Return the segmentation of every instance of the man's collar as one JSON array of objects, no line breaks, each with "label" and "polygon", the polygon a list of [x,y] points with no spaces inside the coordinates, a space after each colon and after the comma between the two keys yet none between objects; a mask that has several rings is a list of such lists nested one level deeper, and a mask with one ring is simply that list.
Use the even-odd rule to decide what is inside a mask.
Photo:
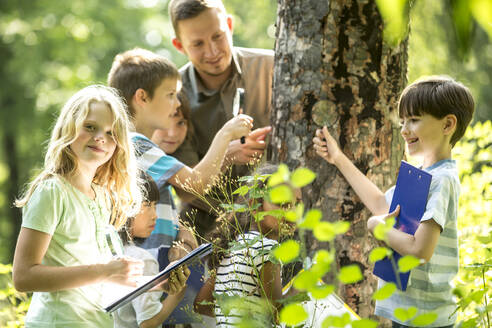
[{"label": "man's collar", "polygon": [[[193,93],[198,95],[202,94],[208,97],[221,90],[210,90],[205,87],[198,76],[199,76],[193,65],[190,62],[189,78],[193,92]],[[239,62],[236,49],[234,46],[231,51],[232,55],[232,60],[231,64],[232,68],[231,77],[223,83],[226,84],[230,80],[236,78],[236,76],[240,79],[242,72]]]}]

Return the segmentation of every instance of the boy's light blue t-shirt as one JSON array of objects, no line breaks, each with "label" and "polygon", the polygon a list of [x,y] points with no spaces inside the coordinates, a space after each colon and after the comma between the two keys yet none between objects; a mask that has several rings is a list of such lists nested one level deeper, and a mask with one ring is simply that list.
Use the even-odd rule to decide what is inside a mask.
[{"label": "boy's light blue t-shirt", "polygon": [[[22,227],[39,231],[51,235],[51,240],[42,261],[42,265],[64,267],[95,264],[107,261],[111,255],[105,239],[105,226],[109,223],[110,213],[104,191],[96,185],[92,185],[97,195],[93,201],[61,177],[54,177],[41,182],[24,208]],[[103,311],[104,297],[101,284],[95,284],[77,288],[53,292],[34,292],[32,299],[25,321],[26,327],[113,327],[113,321],[111,316]]]},{"label": "boy's light blue t-shirt", "polygon": [[[438,314],[437,321],[426,327],[438,327],[452,325],[456,320],[456,314],[452,315],[456,308],[456,304],[452,292],[453,287],[452,280],[457,275],[459,266],[459,254],[457,226],[458,202],[460,191],[460,183],[455,160],[442,160],[425,169],[432,177],[426,210],[420,222],[432,219],[440,226],[442,230],[432,257],[429,262],[411,270],[408,287],[405,292],[397,290],[390,298],[376,302],[375,314],[405,325],[411,325],[411,322],[402,322],[394,316],[394,309],[416,307],[419,311],[417,315],[430,312]],[[395,187],[391,187],[385,194],[387,203],[390,204],[393,196]],[[379,280],[379,288],[383,287],[386,282]]]},{"label": "boy's light blue t-shirt", "polygon": [[154,143],[150,139],[143,135],[138,133],[132,133],[131,137],[135,147],[138,167],[151,176],[156,183],[159,190],[159,194],[160,198],[156,207],[157,215],[156,226],[151,234],[140,247],[150,250],[156,256],[158,247],[162,245],[171,246],[177,235],[178,229],[178,213],[168,180],[184,167],[184,164],[173,157],[166,154]]}]

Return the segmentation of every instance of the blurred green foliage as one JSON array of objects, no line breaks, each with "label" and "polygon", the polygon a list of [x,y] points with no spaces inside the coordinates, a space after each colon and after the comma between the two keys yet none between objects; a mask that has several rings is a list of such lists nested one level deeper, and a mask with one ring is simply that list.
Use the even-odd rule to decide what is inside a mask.
[{"label": "blurred green foliage", "polygon": [[[470,44],[470,50],[467,57],[463,59],[458,55],[459,51],[454,34],[453,22],[447,11],[446,1],[416,1],[411,11],[411,22],[408,59],[408,81],[412,82],[421,76],[426,75],[446,74],[458,80],[470,88],[476,102],[475,121],[492,120],[492,94],[489,90],[492,79],[492,43],[486,32],[477,26],[474,31],[474,37]],[[492,17],[488,23],[492,26]]]},{"label": "blurred green foliage", "polygon": [[468,129],[463,139],[455,146],[454,153],[458,164],[462,189],[460,198],[458,227],[460,244],[460,271],[455,294],[459,300],[459,308],[460,317],[463,321],[462,327],[491,327],[492,321],[492,218],[492,151],[492,121],[486,121]]}]

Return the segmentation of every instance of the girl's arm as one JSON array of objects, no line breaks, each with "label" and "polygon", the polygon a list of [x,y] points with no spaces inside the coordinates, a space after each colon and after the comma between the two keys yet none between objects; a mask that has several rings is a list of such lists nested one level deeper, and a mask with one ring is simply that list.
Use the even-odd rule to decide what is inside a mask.
[{"label": "girl's arm", "polygon": [[276,302],[282,298],[281,269],[280,264],[275,264],[267,260],[262,266],[260,273],[261,288],[262,296],[266,298],[271,305],[275,313],[273,317],[276,318],[277,316],[277,312],[280,308],[281,304],[278,302]]},{"label": "girl's arm", "polygon": [[97,264],[68,267],[60,267],[48,266],[41,264],[51,240],[51,235],[35,230],[27,228],[21,228],[15,251],[13,263],[13,278],[14,286],[18,291],[27,292],[35,291],[50,292],[75,288],[104,281],[110,281],[116,283],[132,286],[136,286],[135,278],[142,275],[143,263],[140,261],[124,258],[113,260],[106,264]]},{"label": "girl's arm", "polygon": [[385,199],[384,193],[357,168],[346,156],[339,148],[337,143],[333,137],[330,134],[326,126],[316,131],[316,137],[313,138],[314,146],[317,154],[328,162],[335,165],[345,178],[367,208],[375,215],[384,214],[388,213],[389,207]]},{"label": "girl's arm", "polygon": [[[215,286],[215,278],[210,277],[203,285],[196,297],[194,301],[194,308],[195,312],[212,317],[215,317],[214,306],[214,300],[213,293]],[[204,301],[207,304],[199,304]]]},{"label": "girl's arm", "polygon": [[[402,255],[412,255],[427,262],[431,259],[438,241],[441,231],[441,227],[432,219],[420,223],[414,235],[411,235],[393,228],[389,230],[386,236],[388,245],[397,252]],[[369,219],[367,224],[370,231],[373,232],[375,228],[378,224],[384,224],[385,220],[390,217],[398,216],[400,209],[398,205],[394,212],[386,215],[374,216]]]},{"label": "girl's arm", "polygon": [[169,182],[176,187],[200,194],[204,194],[208,190],[215,179],[221,172],[222,164],[229,145],[230,141],[241,138],[243,136],[248,135],[251,129],[253,122],[252,118],[244,114],[240,114],[227,122],[216,134],[209,149],[203,159],[193,168],[185,166],[169,179]]}]

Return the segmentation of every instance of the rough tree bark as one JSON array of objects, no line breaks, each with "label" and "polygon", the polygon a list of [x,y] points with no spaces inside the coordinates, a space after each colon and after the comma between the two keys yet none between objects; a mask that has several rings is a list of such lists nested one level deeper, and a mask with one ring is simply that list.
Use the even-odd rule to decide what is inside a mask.
[{"label": "rough tree bark", "polygon": [[[361,283],[339,287],[338,293],[361,317],[371,317],[374,305],[370,298],[377,286],[368,257],[369,252],[375,245],[374,239],[367,233],[366,224],[369,213],[336,169],[317,157],[311,144],[315,129],[326,124],[346,155],[353,160],[357,167],[384,190],[395,181],[398,167],[403,155],[403,142],[399,135],[396,110],[398,96],[406,82],[407,58],[407,40],[392,48],[383,42],[383,23],[374,0],[352,0],[325,1],[316,0],[279,0],[276,37],[272,125],[274,127],[267,157],[274,162],[285,162],[291,169],[301,166],[307,167],[319,174],[315,182],[304,190],[304,199],[307,208],[314,207],[322,209],[325,221],[345,220],[351,222],[351,230],[336,239],[337,267],[355,263],[360,266],[365,278]],[[326,246],[309,237],[308,246],[312,254],[315,250]]]}]

